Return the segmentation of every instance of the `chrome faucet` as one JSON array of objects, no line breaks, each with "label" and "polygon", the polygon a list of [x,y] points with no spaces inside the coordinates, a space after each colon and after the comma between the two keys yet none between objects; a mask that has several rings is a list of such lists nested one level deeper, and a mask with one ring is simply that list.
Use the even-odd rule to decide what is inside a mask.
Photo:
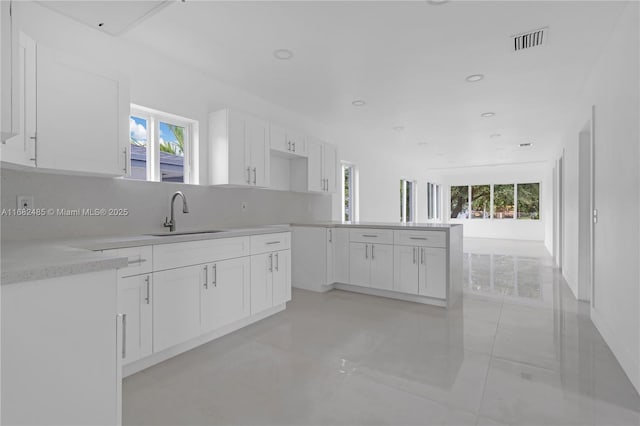
[{"label": "chrome faucet", "polygon": [[163,225],[164,227],[168,227],[170,230],[170,232],[175,232],[176,224],[174,214],[174,204],[175,200],[178,196],[182,196],[183,206],[183,213],[189,213],[186,197],[181,191],[176,191],[173,195],[171,199],[171,220],[167,216]]}]

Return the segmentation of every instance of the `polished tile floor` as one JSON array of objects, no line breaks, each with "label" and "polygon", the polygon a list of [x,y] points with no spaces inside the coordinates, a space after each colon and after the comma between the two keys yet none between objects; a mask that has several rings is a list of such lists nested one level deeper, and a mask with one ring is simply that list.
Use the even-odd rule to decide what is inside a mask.
[{"label": "polished tile floor", "polygon": [[334,290],[323,295],[296,289],[286,311],[125,379],[124,384],[124,421],[126,425],[150,424],[163,425],[247,424],[300,425],[356,425],[365,424],[410,425],[636,425],[640,424],[640,398],[588,317],[588,306],[575,300],[541,244],[483,240],[465,240],[465,295],[462,303],[452,310]]}]

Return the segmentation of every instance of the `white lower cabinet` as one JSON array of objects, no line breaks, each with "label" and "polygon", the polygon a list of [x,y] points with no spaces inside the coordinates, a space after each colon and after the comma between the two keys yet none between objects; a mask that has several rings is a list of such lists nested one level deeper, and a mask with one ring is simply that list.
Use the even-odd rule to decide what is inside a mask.
[{"label": "white lower cabinet", "polygon": [[421,259],[419,294],[425,296],[442,299],[447,297],[446,291],[447,285],[447,261],[446,250],[443,248],[437,248],[425,247],[420,249]]},{"label": "white lower cabinet", "polygon": [[395,246],[395,261],[393,290],[404,293],[424,296],[441,299],[446,299],[447,262],[446,251],[444,248],[438,248],[411,246]]},{"label": "white lower cabinet", "polygon": [[118,311],[124,318],[125,335],[124,348],[122,352],[123,356],[122,364],[127,364],[152,354],[153,313],[152,304],[152,277],[150,273],[142,275],[132,276],[118,279]]},{"label": "white lower cabinet", "polygon": [[153,323],[153,351],[157,352],[199,336],[201,329],[201,286],[205,285],[207,265],[196,265],[153,273],[154,290]]},{"label": "white lower cabinet", "polygon": [[283,250],[274,253],[273,282],[273,307],[291,300],[291,254],[290,250]]},{"label": "white lower cabinet", "polygon": [[386,244],[371,244],[356,242],[350,242],[349,258],[350,284],[355,285],[387,290],[392,290],[393,284],[393,246]]},{"label": "white lower cabinet", "polygon": [[394,291],[410,294],[418,295],[419,287],[419,266],[418,262],[419,248],[412,246],[395,246],[395,256],[394,279],[394,283],[393,287]]},{"label": "white lower cabinet", "polygon": [[281,251],[257,254],[251,256],[251,315],[255,314],[287,301],[291,300],[291,283],[290,250],[283,250]]},{"label": "white lower cabinet", "polygon": [[252,315],[267,309],[273,306],[273,253],[264,253],[251,256],[251,297],[250,310]]},{"label": "white lower cabinet", "polygon": [[202,323],[202,332],[208,332],[250,316],[250,257],[244,257],[221,261],[206,265],[206,283],[201,288],[202,294],[201,301]]},{"label": "white lower cabinet", "polygon": [[117,315],[116,269],[12,284],[3,284],[1,304],[1,357],[2,361],[1,424],[6,425],[113,425],[121,423],[120,413],[122,372],[120,367],[122,324]]}]

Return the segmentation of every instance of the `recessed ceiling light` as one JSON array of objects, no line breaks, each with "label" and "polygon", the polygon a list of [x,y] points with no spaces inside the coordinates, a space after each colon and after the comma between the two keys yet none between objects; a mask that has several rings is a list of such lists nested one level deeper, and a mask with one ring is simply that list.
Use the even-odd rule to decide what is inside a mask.
[{"label": "recessed ceiling light", "polygon": [[486,113],[482,113],[480,116],[484,118],[489,118],[495,116],[495,113],[493,112],[484,112]]},{"label": "recessed ceiling light", "polygon": [[451,0],[427,0],[428,4],[433,5],[442,5],[449,2]]},{"label": "recessed ceiling light", "polygon": [[363,100],[354,100],[353,102],[352,100],[352,105],[357,107],[361,107],[365,105],[367,103]]},{"label": "recessed ceiling light", "polygon": [[497,138],[501,137],[501,134],[499,133],[493,133],[488,136],[491,138]]},{"label": "recessed ceiling light", "polygon": [[394,126],[393,129],[394,131],[399,132],[404,131],[404,126]]},{"label": "recessed ceiling light", "polygon": [[278,49],[273,52],[273,54],[276,59],[283,60],[289,60],[293,58],[293,52],[287,49]]},{"label": "recessed ceiling light", "polygon": [[467,76],[465,80],[468,82],[477,82],[485,78],[483,74],[473,74],[475,75],[471,75]]},{"label": "recessed ceiling light", "polygon": [[520,143],[519,146],[522,147],[530,147],[534,144],[530,143]]}]

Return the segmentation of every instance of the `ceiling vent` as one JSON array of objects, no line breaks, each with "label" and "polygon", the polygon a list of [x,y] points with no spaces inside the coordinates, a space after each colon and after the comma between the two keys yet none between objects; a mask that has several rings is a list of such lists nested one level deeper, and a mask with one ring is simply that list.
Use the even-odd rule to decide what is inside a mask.
[{"label": "ceiling vent", "polygon": [[534,47],[543,45],[545,43],[548,36],[548,26],[543,28],[521,34],[512,36],[514,52],[516,52]]}]

